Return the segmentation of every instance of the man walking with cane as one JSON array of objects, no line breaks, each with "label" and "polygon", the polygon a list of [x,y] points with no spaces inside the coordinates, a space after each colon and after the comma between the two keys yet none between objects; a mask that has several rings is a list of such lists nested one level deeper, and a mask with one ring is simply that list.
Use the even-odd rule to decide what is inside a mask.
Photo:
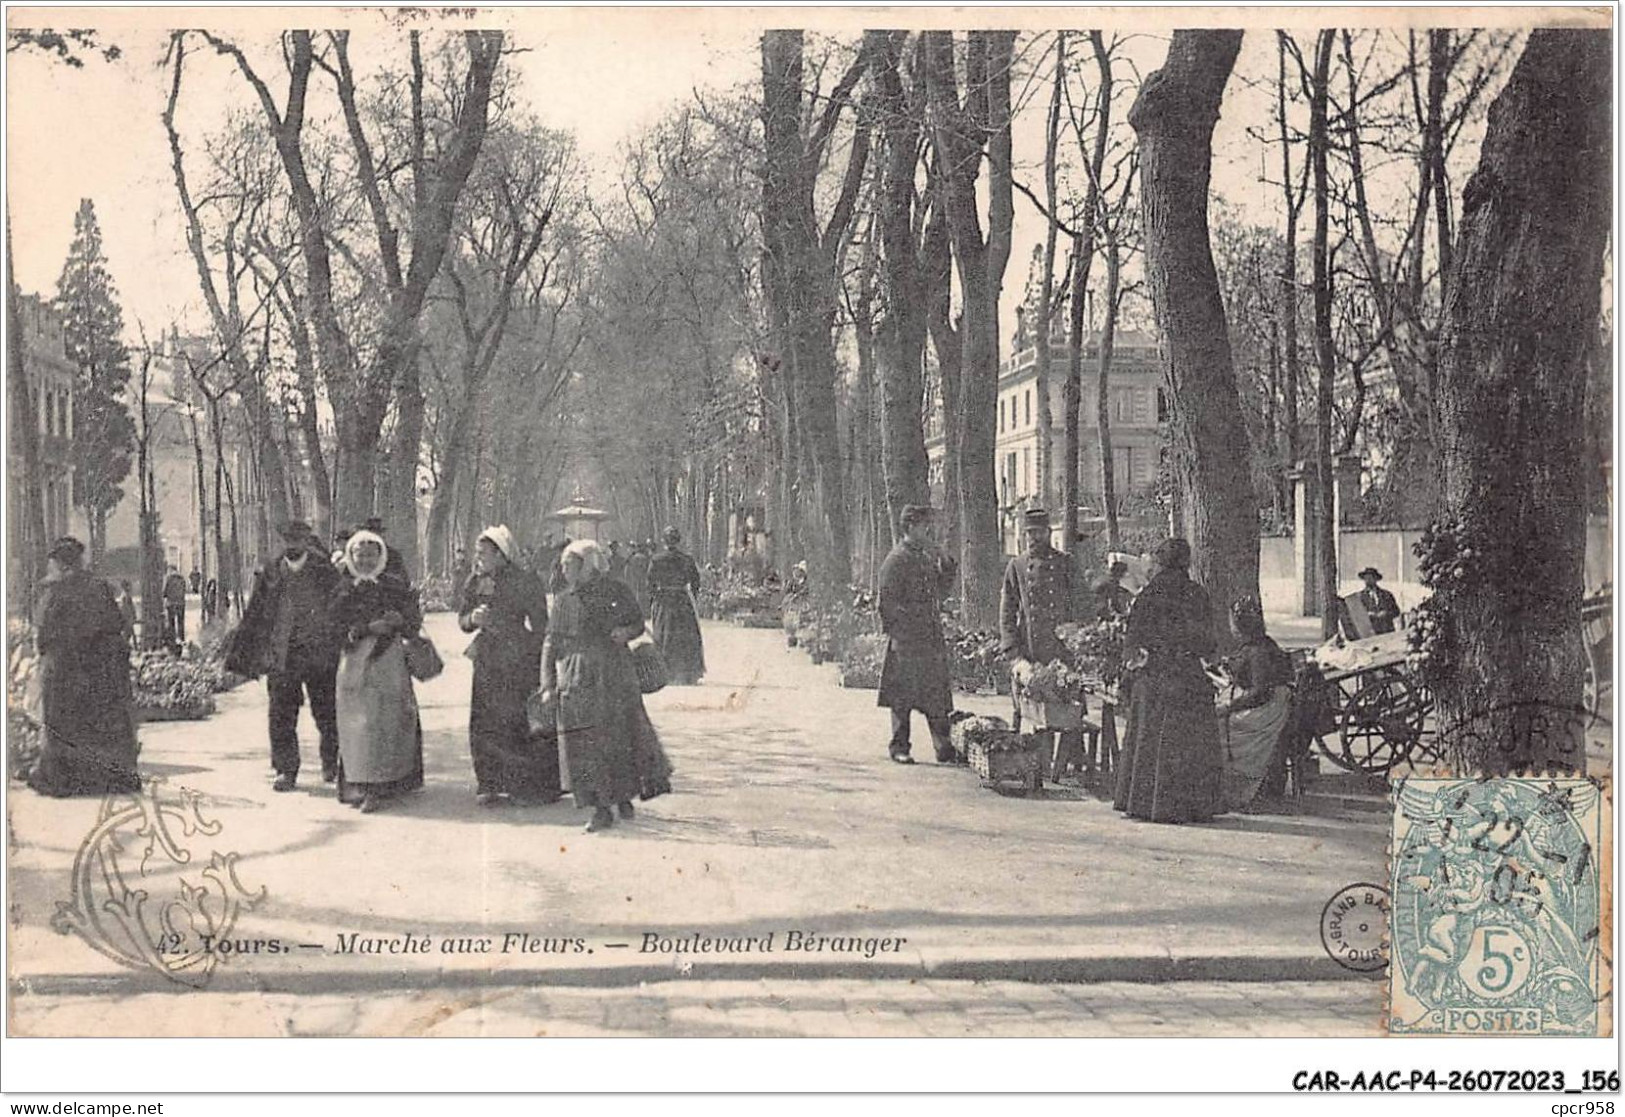
[{"label": "man walking with cane", "polygon": [[878,609],[888,645],[882,669],[877,704],[891,709],[891,735],[887,751],[893,763],[912,764],[910,718],[915,709],[923,715],[931,732],[937,763],[954,763],[956,756],[949,739],[949,717],[953,708],[949,667],[940,614],[941,604],[953,585],[958,566],[934,538],[934,510],[923,505],[906,505],[899,520],[903,536],[883,561],[878,580]]}]

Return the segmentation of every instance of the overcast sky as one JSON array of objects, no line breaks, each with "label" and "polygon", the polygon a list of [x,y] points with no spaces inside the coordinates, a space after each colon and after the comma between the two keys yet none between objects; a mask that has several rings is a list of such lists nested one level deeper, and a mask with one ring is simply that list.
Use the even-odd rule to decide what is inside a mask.
[{"label": "overcast sky", "polygon": [[[172,322],[201,326],[197,279],[185,247],[160,115],[168,90],[161,63],[166,37],[163,25],[175,11],[258,46],[264,74],[279,96],[286,85],[272,29],[285,24],[355,24],[353,50],[374,43],[377,59],[399,51],[400,34],[374,13],[123,10],[97,17],[105,39],[117,43],[125,54],[118,62],[91,61],[78,70],[23,52],[8,55],[7,180],[11,197],[16,274],[23,291],[52,293],[72,234],[73,214],[82,196],[94,199],[132,336],[138,321],[153,335]],[[605,176],[618,165],[618,148],[629,136],[692,95],[695,86],[715,88],[756,80],[763,12],[600,9],[504,11],[489,17],[509,28],[511,45],[528,49],[511,60],[524,95],[546,124],[576,133],[583,156]],[[1273,75],[1273,40],[1266,32],[1248,35],[1216,137],[1215,193],[1270,220],[1269,189],[1259,183],[1260,149],[1246,135],[1246,126],[1268,124],[1269,101],[1245,77]],[[182,132],[192,146],[194,176],[202,174],[196,157],[202,137],[232,105],[249,105],[247,87],[227,60],[206,53],[192,55],[183,96]],[[1007,307],[1018,297],[1027,273],[1028,253],[1042,235],[1042,223],[1024,199],[1017,198],[1017,236],[1006,283]],[[1044,91],[1037,90],[1016,137],[1018,174],[1039,190]],[[1161,64],[1167,30],[1141,26],[1155,19],[1167,24],[1172,10],[1143,9],[1131,17],[1135,29],[1143,30],[1125,56],[1143,75]],[[904,20],[911,27],[950,19],[962,26],[978,18],[964,10],[910,9]],[[797,23],[845,22],[853,32],[872,17],[855,13],[798,12]],[[982,9],[1012,26],[1020,19],[1032,26],[1053,25],[1053,12]],[[69,16],[54,10],[48,19],[12,8],[11,24],[73,26]]]}]

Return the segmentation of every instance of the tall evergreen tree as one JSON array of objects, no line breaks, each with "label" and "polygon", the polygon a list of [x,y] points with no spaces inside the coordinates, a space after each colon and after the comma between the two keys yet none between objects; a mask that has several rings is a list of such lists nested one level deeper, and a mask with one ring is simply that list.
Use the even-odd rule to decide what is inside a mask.
[{"label": "tall evergreen tree", "polygon": [[130,472],[134,429],[124,398],[130,374],[128,354],[122,340],[123,322],[114,284],[109,272],[92,200],[85,198],[76,213],[73,242],[58,283],[57,305],[64,317],[66,355],[79,369],[72,436],[75,503],[87,510],[92,564],[100,561],[105,551],[107,514],[123,496],[121,485]]}]

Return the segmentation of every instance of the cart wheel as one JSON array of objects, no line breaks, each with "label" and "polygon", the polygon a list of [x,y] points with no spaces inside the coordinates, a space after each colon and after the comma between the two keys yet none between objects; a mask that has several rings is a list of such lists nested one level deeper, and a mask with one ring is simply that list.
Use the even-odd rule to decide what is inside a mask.
[{"label": "cart wheel", "polygon": [[1400,671],[1385,671],[1370,674],[1345,706],[1340,731],[1341,758],[1333,757],[1343,767],[1373,775],[1383,775],[1408,758],[1421,735],[1426,710],[1416,691]]},{"label": "cart wheel", "polygon": [[1430,690],[1412,675],[1406,675],[1407,685],[1414,705],[1417,729],[1410,752],[1410,759],[1415,764],[1436,764],[1444,762],[1445,757],[1438,738],[1436,722],[1433,716],[1434,700]]}]

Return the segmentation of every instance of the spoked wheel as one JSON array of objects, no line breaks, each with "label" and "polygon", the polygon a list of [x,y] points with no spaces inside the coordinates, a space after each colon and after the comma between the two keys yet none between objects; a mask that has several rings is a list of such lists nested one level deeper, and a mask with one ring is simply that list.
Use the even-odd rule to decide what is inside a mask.
[{"label": "spoked wheel", "polygon": [[1360,676],[1358,688],[1345,702],[1340,729],[1339,745],[1341,756],[1332,757],[1344,767],[1371,775],[1383,775],[1408,758],[1422,735],[1425,708],[1414,687],[1400,670],[1385,670]]},{"label": "spoked wheel", "polygon": [[1413,678],[1408,682],[1419,708],[1420,718],[1418,735],[1411,751],[1411,762],[1421,764],[1438,764],[1444,762],[1445,756],[1438,738],[1436,724],[1431,716],[1434,703],[1431,691]]}]

